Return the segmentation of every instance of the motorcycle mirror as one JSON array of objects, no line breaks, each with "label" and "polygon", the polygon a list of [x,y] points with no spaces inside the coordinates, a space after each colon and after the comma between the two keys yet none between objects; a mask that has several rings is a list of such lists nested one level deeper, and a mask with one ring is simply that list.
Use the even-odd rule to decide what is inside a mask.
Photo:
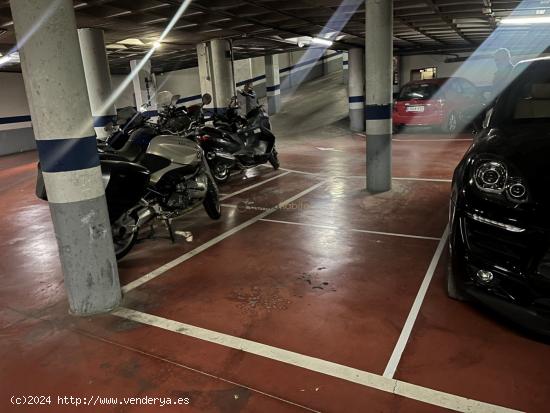
[{"label": "motorcycle mirror", "polygon": [[168,91],[163,91],[158,93],[157,98],[157,102],[159,107],[166,107],[170,106],[171,103],[173,98],[172,93]]},{"label": "motorcycle mirror", "polygon": [[202,102],[203,106],[209,105],[212,101],[212,96],[208,93],[204,93],[202,97]]},{"label": "motorcycle mirror", "polygon": [[171,100],[171,106],[176,106],[179,99],[180,99],[181,95],[177,94],[178,95],[174,95]]}]

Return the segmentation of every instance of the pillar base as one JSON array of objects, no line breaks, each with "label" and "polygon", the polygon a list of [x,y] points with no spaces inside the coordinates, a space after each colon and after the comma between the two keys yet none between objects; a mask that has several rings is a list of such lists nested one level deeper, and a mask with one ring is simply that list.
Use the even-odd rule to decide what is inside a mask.
[{"label": "pillar base", "polygon": [[350,109],[349,111],[350,127],[351,131],[358,132],[363,132],[365,131],[365,127],[364,108],[360,108],[362,109]]},{"label": "pillar base", "polygon": [[272,115],[277,113],[280,111],[281,105],[281,98],[280,94],[272,96],[267,96],[268,115]]},{"label": "pillar base", "polygon": [[50,209],[58,243],[65,281],[65,287],[68,296],[70,311],[72,315],[86,316],[108,312],[120,304],[121,296],[117,265],[112,245],[112,238],[105,196],[83,201],[66,203],[50,203]]},{"label": "pillar base", "polygon": [[367,192],[376,193],[385,192],[391,190],[392,184],[392,177],[391,138],[392,134],[385,134],[381,135],[367,135]]}]

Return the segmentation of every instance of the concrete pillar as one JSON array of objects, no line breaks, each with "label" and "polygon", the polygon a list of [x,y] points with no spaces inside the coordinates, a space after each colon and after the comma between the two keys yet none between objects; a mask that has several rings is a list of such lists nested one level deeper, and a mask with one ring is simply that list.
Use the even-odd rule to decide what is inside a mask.
[{"label": "concrete pillar", "polygon": [[212,103],[209,107],[215,110],[222,110],[226,108],[235,92],[235,86],[230,48],[228,40],[219,39],[215,39],[208,42],[197,44],[197,51],[200,81],[201,87],[201,94],[210,93],[212,96]]},{"label": "concrete pillar", "polygon": [[349,59],[348,52],[344,50],[342,57],[343,78],[343,84],[348,84],[349,76]]},{"label": "concrete pillar", "polygon": [[279,112],[281,105],[280,75],[278,55],[265,55],[266,88],[268,108],[268,114],[271,115]]},{"label": "concrete pillar", "polygon": [[364,93],[365,89],[364,76],[364,53],[362,48],[354,48],[349,50],[349,78],[348,87],[349,109],[350,129],[357,132],[365,130],[365,102]]},{"label": "concrete pillar", "polygon": [[83,67],[72,0],[59,0],[54,3],[42,0],[11,0],[11,7],[16,35],[20,45],[21,63],[27,98],[29,102],[38,152],[48,197],[53,224],[56,235],[70,309],[73,314],[84,315],[105,312],[119,305],[121,294],[104,190]]},{"label": "concrete pillar", "polygon": [[392,175],[391,141],[392,137],[392,104],[393,46],[393,2],[385,0],[367,0],[366,5],[366,121],[367,145],[367,190],[371,192],[383,192],[391,189]]},{"label": "concrete pillar", "polygon": [[106,139],[110,134],[104,129],[108,123],[116,121],[116,109],[114,103],[110,105],[106,106],[105,105],[112,93],[111,77],[105,48],[104,35],[101,29],[82,28],[78,30],[78,34],[85,74],[87,87],[93,119],[95,132],[98,139]]},{"label": "concrete pillar", "polygon": [[[157,109],[157,99],[156,80],[151,68],[151,61],[149,60],[139,69],[139,73],[133,78],[134,96],[135,94],[136,105],[138,110],[142,110],[144,107],[144,112],[147,116],[154,117],[158,114]],[[141,64],[141,60],[132,60],[130,63],[131,70],[133,71]]]}]

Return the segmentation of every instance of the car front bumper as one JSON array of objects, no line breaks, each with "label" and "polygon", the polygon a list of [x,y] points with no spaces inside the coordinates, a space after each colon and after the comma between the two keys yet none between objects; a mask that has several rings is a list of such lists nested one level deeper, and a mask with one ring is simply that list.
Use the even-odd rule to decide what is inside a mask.
[{"label": "car front bumper", "polygon": [[[472,214],[465,211],[453,208],[451,237],[450,242],[452,271],[457,288],[463,295],[488,307],[501,316],[526,329],[550,338],[550,248],[547,231],[540,228],[529,228],[519,232],[496,226],[497,220],[492,224],[472,218]],[[479,274],[490,272],[492,279],[488,280]]]},{"label": "car front bumper", "polygon": [[396,125],[421,126],[438,126],[444,124],[444,115],[441,113],[433,113],[427,114],[412,112],[406,114],[395,112],[393,114],[393,124]]}]

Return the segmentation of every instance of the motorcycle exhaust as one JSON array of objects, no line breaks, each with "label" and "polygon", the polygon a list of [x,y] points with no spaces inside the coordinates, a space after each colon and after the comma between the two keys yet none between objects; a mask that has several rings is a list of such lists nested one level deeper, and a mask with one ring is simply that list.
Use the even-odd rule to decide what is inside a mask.
[{"label": "motorcycle exhaust", "polygon": [[150,221],[156,216],[156,212],[154,208],[149,206],[150,207],[145,207],[137,212],[138,219],[137,220],[137,227],[140,228],[146,224]]},{"label": "motorcycle exhaust", "polygon": [[234,156],[231,154],[224,152],[209,152],[207,155],[207,159],[211,160],[217,157],[234,161],[236,160],[235,156]]}]

